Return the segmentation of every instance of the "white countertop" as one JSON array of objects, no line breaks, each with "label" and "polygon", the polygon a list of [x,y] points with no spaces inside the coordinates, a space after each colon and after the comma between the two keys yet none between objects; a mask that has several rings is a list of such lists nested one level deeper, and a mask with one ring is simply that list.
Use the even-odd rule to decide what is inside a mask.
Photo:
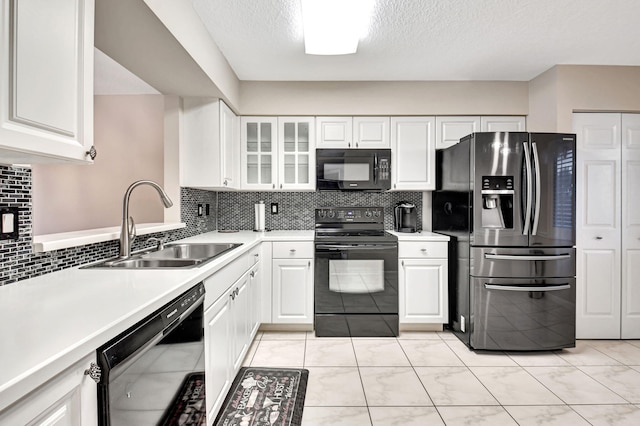
[{"label": "white countertop", "polygon": [[243,245],[197,268],[160,270],[79,269],[75,267],[0,287],[0,411],[95,350],[100,346],[227,264],[262,241],[296,241],[313,240],[313,231],[288,231],[220,233],[216,231],[180,240],[184,242],[208,242],[243,243]]},{"label": "white countertop", "polygon": [[388,231],[393,235],[397,237],[399,241],[449,241],[450,237],[446,235],[441,234],[428,231],[421,231],[413,233],[407,233],[392,231]]}]

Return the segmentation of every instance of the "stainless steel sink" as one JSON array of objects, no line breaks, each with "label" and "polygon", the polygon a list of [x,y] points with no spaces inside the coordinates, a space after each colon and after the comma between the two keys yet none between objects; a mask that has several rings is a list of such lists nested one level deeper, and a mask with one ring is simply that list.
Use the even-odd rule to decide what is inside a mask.
[{"label": "stainless steel sink", "polygon": [[181,243],[177,244],[168,244],[162,250],[150,252],[141,256],[144,258],[163,259],[209,259],[218,256],[227,251],[239,246],[241,244],[229,244],[213,243],[209,244],[203,243]]},{"label": "stainless steel sink", "polygon": [[161,250],[137,253],[126,259],[121,259],[117,258],[86,266],[81,268],[112,268],[135,269],[156,269],[179,268],[187,268],[199,266],[214,259],[224,253],[242,245],[243,244],[225,243],[177,243],[167,245]]}]

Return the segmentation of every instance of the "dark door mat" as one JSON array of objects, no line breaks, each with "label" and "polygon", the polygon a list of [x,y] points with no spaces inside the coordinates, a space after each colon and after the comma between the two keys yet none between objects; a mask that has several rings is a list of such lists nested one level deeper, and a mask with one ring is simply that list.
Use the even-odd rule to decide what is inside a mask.
[{"label": "dark door mat", "polygon": [[203,371],[187,374],[176,395],[172,403],[167,410],[158,425],[167,426],[197,426],[206,425],[205,383]]},{"label": "dark door mat", "polygon": [[215,426],[301,426],[304,402],[309,371],[305,369],[289,369],[246,367],[239,371],[227,395],[221,410],[216,419]]}]

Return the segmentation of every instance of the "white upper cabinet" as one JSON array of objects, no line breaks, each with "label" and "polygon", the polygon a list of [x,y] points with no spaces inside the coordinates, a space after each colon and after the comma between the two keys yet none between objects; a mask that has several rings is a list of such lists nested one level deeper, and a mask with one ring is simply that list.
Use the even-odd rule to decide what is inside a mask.
[{"label": "white upper cabinet", "polygon": [[315,190],[315,121],[313,117],[278,117],[278,162],[279,166],[278,181],[278,189],[287,190]]},{"label": "white upper cabinet", "polygon": [[222,101],[198,98],[184,98],[183,103],[183,120],[184,124],[180,144],[180,160],[181,186],[211,189],[236,189],[240,187],[239,176],[239,119],[231,109]]},{"label": "white upper cabinet", "polygon": [[46,0],[0,0],[0,128],[0,164],[23,163],[50,163],[61,162],[92,163],[91,156],[87,154],[93,143],[93,66],[94,0],[80,0],[53,1]]},{"label": "white upper cabinet", "polygon": [[391,122],[392,162],[392,190],[435,190],[435,117],[392,117]]},{"label": "white upper cabinet", "polygon": [[436,119],[436,138],[435,149],[442,149],[447,148],[458,143],[461,138],[470,134],[480,131],[481,125],[481,118],[478,116],[438,116]]},{"label": "white upper cabinet", "polygon": [[377,149],[390,148],[390,137],[389,133],[390,119],[389,117],[353,117],[353,140],[355,144],[355,148],[368,149]]},{"label": "white upper cabinet", "polygon": [[526,118],[523,116],[481,116],[480,131],[485,132],[526,132]]},{"label": "white upper cabinet", "polygon": [[252,117],[241,117],[241,188],[255,190],[273,190],[277,188],[277,117]]},{"label": "white upper cabinet", "polygon": [[389,128],[390,122],[389,117],[366,117],[317,117],[316,121],[317,133],[317,148],[354,148],[369,149],[390,148]]},{"label": "white upper cabinet", "polygon": [[252,190],[315,190],[315,121],[313,117],[241,117],[241,165],[242,177],[241,188]]}]

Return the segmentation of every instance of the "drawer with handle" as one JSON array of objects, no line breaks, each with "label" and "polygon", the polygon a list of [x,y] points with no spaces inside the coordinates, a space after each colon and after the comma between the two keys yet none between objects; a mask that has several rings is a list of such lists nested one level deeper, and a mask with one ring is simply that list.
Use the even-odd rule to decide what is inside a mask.
[{"label": "drawer with handle", "polygon": [[286,242],[273,242],[272,258],[276,258],[314,258],[314,246],[312,241],[288,241]]},{"label": "drawer with handle", "polygon": [[444,241],[440,242],[428,241],[430,242],[411,242],[401,241],[398,245],[398,254],[399,258],[447,258],[448,252],[448,242]]}]

